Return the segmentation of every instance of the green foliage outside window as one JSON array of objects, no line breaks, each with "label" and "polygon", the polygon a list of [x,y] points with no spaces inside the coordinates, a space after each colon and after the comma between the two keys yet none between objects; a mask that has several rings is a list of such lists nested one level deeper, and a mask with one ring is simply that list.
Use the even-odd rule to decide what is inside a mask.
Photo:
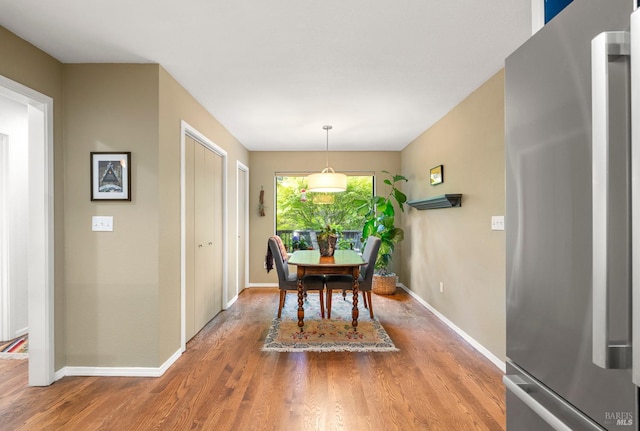
[{"label": "green foliage outside window", "polygon": [[[303,200],[301,191],[307,187],[307,178],[300,176],[277,177],[276,204],[276,230],[312,230],[319,231],[328,225],[340,232],[346,230],[361,230],[363,225],[363,218],[358,213],[354,201],[363,199],[368,200],[373,196],[373,176],[348,176],[347,191],[340,193],[306,193],[306,201]],[[328,204],[316,203],[317,199],[316,195],[322,195],[335,201]]]}]

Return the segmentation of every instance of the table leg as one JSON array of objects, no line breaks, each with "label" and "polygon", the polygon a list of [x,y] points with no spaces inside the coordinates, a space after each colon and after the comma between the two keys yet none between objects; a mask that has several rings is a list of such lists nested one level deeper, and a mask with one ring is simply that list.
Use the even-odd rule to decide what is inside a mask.
[{"label": "table leg", "polygon": [[301,332],[303,332],[304,322],[304,311],[303,304],[304,300],[303,295],[304,295],[303,282],[302,282],[304,275],[305,271],[303,267],[298,266],[298,272],[297,270],[298,280],[297,288],[298,298],[298,325]]},{"label": "table leg", "polygon": [[358,304],[358,294],[359,284],[358,280],[359,272],[358,270],[354,270],[353,280],[354,280],[352,288],[353,294],[352,322],[352,326],[354,327],[354,331],[357,330],[358,320],[359,315]]}]

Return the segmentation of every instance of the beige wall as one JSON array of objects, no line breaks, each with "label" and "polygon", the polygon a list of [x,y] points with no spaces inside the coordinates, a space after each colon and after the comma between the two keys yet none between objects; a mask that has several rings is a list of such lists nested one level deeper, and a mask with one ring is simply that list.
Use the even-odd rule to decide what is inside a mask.
[{"label": "beige wall", "polygon": [[[274,271],[267,274],[264,264],[268,238],[275,233],[275,183],[274,178],[276,172],[318,172],[324,168],[326,163],[326,152],[250,152],[250,198],[249,209],[250,231],[250,264],[249,279],[251,284],[270,284],[277,285],[277,276]],[[376,175],[376,194],[384,194],[387,186],[382,182],[384,178],[380,171],[386,170],[394,174],[400,173],[400,152],[330,152],[330,165],[338,172],[360,171],[371,172]],[[260,217],[258,213],[259,192],[262,186],[265,191],[265,217]],[[402,249],[396,248],[394,255],[394,261],[400,261]]]},{"label": "beige wall", "polygon": [[[67,366],[159,366],[180,348],[180,134],[182,118],[227,152],[227,229],[235,233],[236,207],[235,172],[236,159],[248,164],[248,152],[207,111],[158,64],[83,64],[65,66],[65,112],[67,240],[65,273],[67,281]],[[132,202],[89,202],[88,161],[89,151],[132,151]],[[114,233],[91,233],[89,223],[91,215],[114,215]],[[236,249],[231,234],[228,251],[228,286],[235,286]],[[228,297],[232,298],[236,293],[229,288]]]},{"label": "beige wall", "polygon": [[55,368],[60,369],[66,361],[64,350],[65,338],[65,317],[64,255],[64,190],[62,106],[63,80],[63,65],[57,60],[0,26],[0,75],[20,83],[52,98],[54,109],[53,119],[54,141],[54,187],[55,201],[54,205],[55,277],[54,297],[55,323]]},{"label": "beige wall", "polygon": [[[462,208],[456,208],[418,211],[412,208],[405,220],[406,239],[402,245],[406,257],[402,270],[403,283],[501,360],[505,359],[505,237],[503,231],[491,231],[490,224],[492,215],[504,215],[505,195],[504,140],[504,73],[499,72],[402,151],[402,173],[410,179],[405,189],[410,201],[446,193],[463,193]],[[444,184],[431,187],[428,182],[429,168],[440,164],[444,165]],[[444,294],[439,293],[439,282],[444,282]]]},{"label": "beige wall", "polygon": [[[159,301],[159,173],[158,65],[86,64],[66,64],[64,69],[65,199],[65,253],[67,366],[153,366],[159,363],[158,343]],[[131,151],[131,202],[90,201],[90,151]],[[114,232],[91,232],[91,216],[113,216]]]}]

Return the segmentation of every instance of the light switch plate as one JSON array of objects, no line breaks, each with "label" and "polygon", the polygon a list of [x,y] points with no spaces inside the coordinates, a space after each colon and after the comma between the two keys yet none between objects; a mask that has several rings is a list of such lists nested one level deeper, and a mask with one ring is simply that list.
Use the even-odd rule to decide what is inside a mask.
[{"label": "light switch plate", "polygon": [[504,224],[504,216],[492,216],[491,221],[491,229],[497,231],[502,231],[505,229]]},{"label": "light switch plate", "polygon": [[92,216],[92,231],[113,231],[113,216]]}]

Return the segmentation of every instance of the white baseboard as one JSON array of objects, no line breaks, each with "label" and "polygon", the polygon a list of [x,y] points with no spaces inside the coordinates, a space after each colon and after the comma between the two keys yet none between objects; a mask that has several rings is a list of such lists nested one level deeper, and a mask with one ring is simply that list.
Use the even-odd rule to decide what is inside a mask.
[{"label": "white baseboard", "polygon": [[276,283],[249,283],[248,286],[249,288],[256,287],[260,288],[269,287],[269,288],[273,287],[274,288],[278,288],[279,285]]},{"label": "white baseboard", "polygon": [[488,359],[504,373],[506,372],[506,363],[500,359],[456,325],[448,319],[427,302],[421,298],[406,286],[399,282],[398,286],[404,290],[448,326],[453,330],[479,352]]},{"label": "white baseboard", "polygon": [[237,300],[238,299],[238,295],[235,295],[231,300],[227,302],[226,307],[225,305],[224,310],[228,310]]},{"label": "white baseboard", "polygon": [[67,376],[89,376],[134,377],[161,377],[166,371],[182,354],[181,350],[178,350],[159,367],[155,368],[151,367],[65,367],[55,372],[55,381]]}]

